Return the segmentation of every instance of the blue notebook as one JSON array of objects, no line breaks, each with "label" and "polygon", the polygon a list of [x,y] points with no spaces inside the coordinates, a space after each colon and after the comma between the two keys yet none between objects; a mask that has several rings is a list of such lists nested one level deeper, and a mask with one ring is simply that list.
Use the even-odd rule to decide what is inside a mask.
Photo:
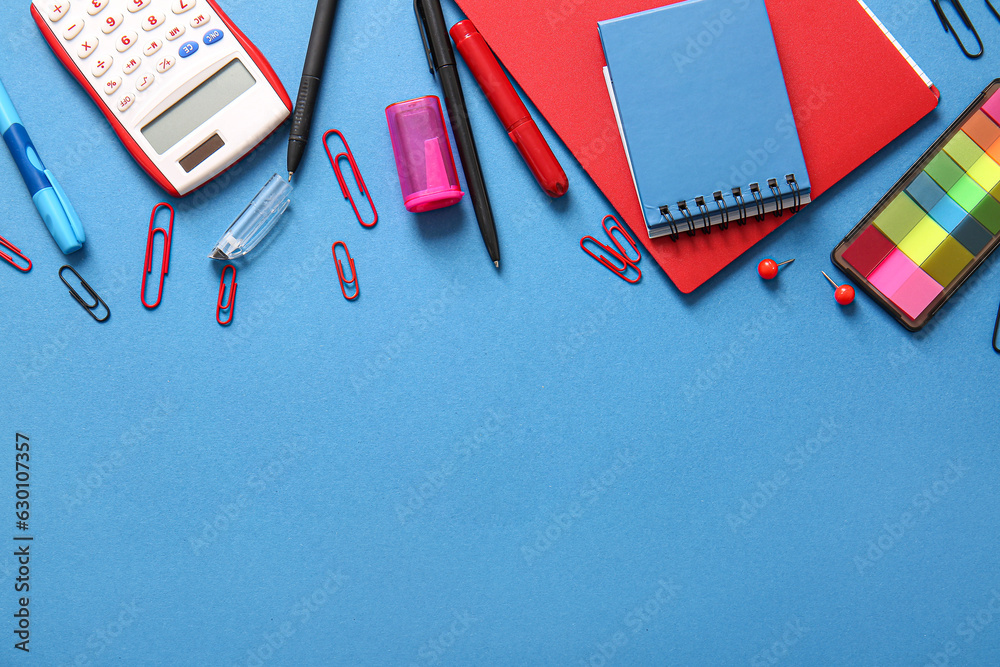
[{"label": "blue notebook", "polygon": [[650,238],[704,229],[762,219],[768,214],[785,215],[810,201],[810,183],[764,0],[691,0],[598,23],[607,64],[605,73]]}]

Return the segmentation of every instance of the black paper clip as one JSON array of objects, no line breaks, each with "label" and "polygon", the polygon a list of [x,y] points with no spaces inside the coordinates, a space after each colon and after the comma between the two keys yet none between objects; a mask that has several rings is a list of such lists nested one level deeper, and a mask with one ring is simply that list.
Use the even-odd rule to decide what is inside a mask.
[{"label": "black paper clip", "polygon": [[[979,52],[974,54],[969,52],[959,35],[947,17],[941,5],[941,0],[931,0],[931,1],[946,32],[952,34],[966,58],[976,59],[982,56],[984,52],[983,43],[977,31],[971,21],[966,11],[959,0],[950,0],[963,23],[974,36],[978,46]],[[996,9],[992,7],[991,3],[987,0],[987,5],[997,14]]]},{"label": "black paper clip", "polygon": [[23,254],[17,247],[1,236],[0,237],[0,245],[8,249],[12,252],[19,258],[27,262],[27,269],[21,266],[9,255],[1,251],[0,252],[0,258],[4,259],[18,270],[24,273],[31,271],[32,267],[32,263],[30,259]]},{"label": "black paper clip", "polygon": [[[340,287],[344,297],[349,301],[357,299],[360,294],[360,288],[354,260],[351,256],[345,243],[341,241],[337,241],[332,248],[333,256],[336,262],[338,276],[340,283]],[[352,278],[351,280],[347,280],[344,273],[342,261],[337,258],[337,245],[343,248],[350,266]],[[354,289],[354,296],[348,296],[348,289],[349,285]]]},{"label": "black paper clip", "polygon": [[[89,313],[93,319],[99,323],[105,322],[111,317],[111,312],[108,306],[86,281],[79,274],[73,267],[66,265],[61,267],[58,274],[60,278],[69,291],[72,297]],[[73,273],[90,297],[94,299],[94,303],[90,304],[84,300],[76,290],[65,278],[62,273],[68,269]],[[100,305],[108,312],[103,318],[99,318],[93,313]]]},{"label": "black paper clip", "polygon": [[993,339],[992,343],[994,351],[1000,354],[1000,341],[997,339],[1000,338],[1000,309],[998,309],[998,312],[995,326],[993,334]]},{"label": "black paper clip", "polygon": [[[370,228],[375,226],[378,221],[378,213],[352,152],[344,136],[339,130],[334,129],[326,132],[323,137],[323,143],[334,170],[338,182],[345,199],[349,200],[357,220],[363,227]],[[371,207],[375,219],[370,223],[364,222],[340,166],[340,160],[345,158],[348,160],[353,175],[360,190],[360,194],[367,200]],[[334,155],[329,146],[328,139],[331,134],[337,134],[344,146],[344,151]]]},{"label": "black paper clip", "polygon": [[[227,265],[223,269],[220,281],[219,293],[217,303],[217,322],[222,326],[227,326],[231,324],[233,320],[235,309],[235,303],[236,293],[238,285],[236,280],[237,268],[233,265]],[[232,269],[232,283],[229,287],[229,299],[224,301],[227,288],[226,273],[228,269]],[[229,310],[229,316],[227,320],[222,321],[222,312]]]},{"label": "black paper clip", "polygon": [[[144,306],[148,309],[155,309],[160,305],[163,295],[164,280],[169,270],[172,235],[172,231],[175,215],[174,210],[169,203],[160,203],[153,208],[150,219],[146,250],[143,279],[141,289],[141,299]],[[157,300],[152,304],[147,303],[145,296],[148,276],[152,273],[154,240],[157,233],[163,235],[164,243]],[[162,206],[170,210],[170,220],[168,230],[159,227],[153,228],[157,212]]]},{"label": "black paper clip", "polygon": [[[614,215],[607,215],[602,221],[602,227],[615,247],[608,246],[592,236],[583,237],[580,241],[580,247],[591,257],[625,281],[634,284],[639,282],[643,276],[637,264],[641,261],[642,257],[637,243]],[[622,264],[621,268],[612,263],[608,258],[594,252],[587,247],[587,242],[593,243],[609,255],[617,262]],[[630,258],[624,244],[614,235],[616,231],[620,234],[636,254],[636,258]],[[630,279],[627,275],[629,268],[634,269],[638,274],[636,278]],[[608,227],[608,220],[614,221],[615,225]]]}]

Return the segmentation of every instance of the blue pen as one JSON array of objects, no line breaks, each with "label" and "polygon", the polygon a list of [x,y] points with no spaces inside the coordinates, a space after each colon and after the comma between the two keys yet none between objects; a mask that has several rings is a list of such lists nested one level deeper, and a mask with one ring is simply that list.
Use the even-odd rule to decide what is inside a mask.
[{"label": "blue pen", "polygon": [[62,252],[68,255],[81,249],[86,239],[81,221],[55,177],[42,163],[2,82],[0,82],[0,131],[12,155],[39,213]]}]

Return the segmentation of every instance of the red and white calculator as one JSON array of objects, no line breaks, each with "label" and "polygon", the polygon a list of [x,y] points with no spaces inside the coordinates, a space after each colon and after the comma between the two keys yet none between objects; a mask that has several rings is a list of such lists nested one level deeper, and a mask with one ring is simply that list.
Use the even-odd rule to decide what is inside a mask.
[{"label": "red and white calculator", "polygon": [[214,178],[259,145],[291,114],[292,106],[288,94],[266,59],[212,0],[33,0],[31,10],[35,21],[58,58],[95,101],[133,157],[153,179],[173,196],[183,196]]}]

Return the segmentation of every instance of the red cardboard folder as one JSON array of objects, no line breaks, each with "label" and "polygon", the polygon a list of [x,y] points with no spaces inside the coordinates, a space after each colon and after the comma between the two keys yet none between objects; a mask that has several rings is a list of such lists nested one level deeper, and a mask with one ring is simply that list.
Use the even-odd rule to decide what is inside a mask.
[{"label": "red cardboard folder", "polygon": [[[790,217],[767,219],[704,234],[649,240],[602,71],[605,63],[596,22],[673,3],[668,0],[502,0],[456,0],[517,81],[665,272],[682,292],[691,293]],[[859,0],[767,0],[768,10],[815,199],[935,108],[940,95]],[[726,34],[714,34],[707,25],[705,35],[691,35],[691,42],[675,35],[682,58]],[[725,96],[725,91],[706,90],[705,96]],[[664,155],[664,159],[683,160],[683,155]],[[733,0],[734,13],[745,2]]]}]

